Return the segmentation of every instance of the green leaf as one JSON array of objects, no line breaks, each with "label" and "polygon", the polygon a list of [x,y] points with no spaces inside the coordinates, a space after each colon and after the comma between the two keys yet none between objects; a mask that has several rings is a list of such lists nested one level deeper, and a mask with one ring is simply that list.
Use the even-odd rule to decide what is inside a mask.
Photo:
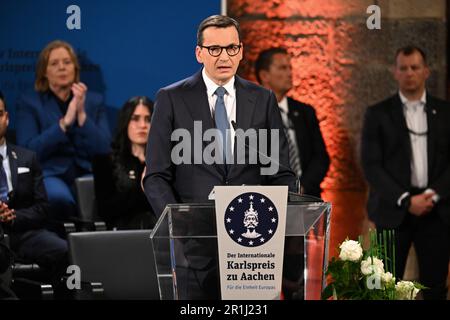
[{"label": "green leaf", "polygon": [[327,300],[333,296],[333,285],[331,284],[329,285],[323,290],[322,295],[322,300]]}]

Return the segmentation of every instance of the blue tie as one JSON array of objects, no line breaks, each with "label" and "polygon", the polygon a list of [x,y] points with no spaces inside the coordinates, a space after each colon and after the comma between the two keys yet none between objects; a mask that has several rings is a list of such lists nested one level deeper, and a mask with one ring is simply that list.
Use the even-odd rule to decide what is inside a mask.
[{"label": "blue tie", "polygon": [[8,200],[8,186],[6,173],[3,166],[3,157],[4,156],[0,155],[0,201],[5,202],[9,201]]},{"label": "blue tie", "polygon": [[231,157],[231,143],[229,135],[229,131],[230,127],[225,106],[224,100],[224,96],[226,93],[226,89],[223,87],[218,87],[215,92],[217,96],[217,100],[215,106],[215,121],[216,127],[220,130],[222,137],[221,145],[223,150],[223,156],[224,162],[226,165],[226,156],[228,153]]}]

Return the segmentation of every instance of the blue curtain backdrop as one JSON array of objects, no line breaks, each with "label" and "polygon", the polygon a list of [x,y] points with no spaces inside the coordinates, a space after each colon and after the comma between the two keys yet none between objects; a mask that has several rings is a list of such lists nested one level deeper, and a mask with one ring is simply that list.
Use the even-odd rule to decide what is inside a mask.
[{"label": "blue curtain backdrop", "polygon": [[[129,97],[137,95],[146,95],[153,99],[159,88],[186,77],[198,70],[200,66],[195,58],[196,29],[201,20],[210,15],[220,13],[220,0],[198,0],[190,1],[168,0],[80,0],[74,1],[58,0],[0,0],[0,89],[5,93],[10,115],[10,128],[15,129],[15,104],[19,95],[33,89],[34,81],[34,71],[38,53],[49,42],[56,39],[65,40],[72,44],[79,56],[82,67],[81,80],[87,84],[89,89],[102,93],[110,115],[111,127],[115,125],[115,112]],[[68,7],[73,4],[77,5],[81,12],[81,30],[69,30],[65,24],[71,14],[66,13]]]}]

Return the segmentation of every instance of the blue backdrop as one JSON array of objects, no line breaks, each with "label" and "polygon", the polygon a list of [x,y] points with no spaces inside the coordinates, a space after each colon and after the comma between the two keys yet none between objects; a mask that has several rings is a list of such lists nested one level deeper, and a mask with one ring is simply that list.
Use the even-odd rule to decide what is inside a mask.
[{"label": "blue backdrop", "polygon": [[[220,13],[220,0],[200,0],[190,1],[168,0],[76,0],[0,0],[0,89],[5,93],[10,115],[10,128],[15,128],[15,102],[20,94],[34,89],[34,70],[39,52],[49,42],[56,39],[68,41],[77,51],[82,67],[81,80],[92,90],[102,93],[110,115],[111,127],[115,125],[115,112],[129,97],[137,95],[146,95],[153,99],[158,89],[166,85],[186,77],[198,70],[200,66],[195,59],[196,30],[199,23],[207,16]],[[75,3],[81,10],[81,30],[69,30],[65,24],[71,14],[66,12],[68,7]]]}]

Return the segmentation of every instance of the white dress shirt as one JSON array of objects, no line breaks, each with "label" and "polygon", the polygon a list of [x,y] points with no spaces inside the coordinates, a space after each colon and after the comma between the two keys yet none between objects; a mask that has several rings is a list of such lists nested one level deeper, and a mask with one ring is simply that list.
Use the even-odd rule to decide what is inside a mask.
[{"label": "white dress shirt", "polygon": [[[234,153],[234,144],[235,132],[232,124],[231,123],[232,121],[236,122],[236,98],[235,79],[234,75],[227,83],[221,86],[225,88],[226,92],[224,97],[224,101],[228,119],[230,129],[231,147],[231,152]],[[204,67],[202,71],[202,76],[205,83],[207,89],[207,93],[208,101],[210,107],[211,115],[214,119],[215,106],[217,99],[217,95],[214,93],[219,86],[207,76]]]},{"label": "white dress shirt", "polygon": [[419,188],[425,188],[428,184],[428,163],[427,140],[427,134],[422,135],[418,135],[411,132],[412,130],[416,133],[427,133],[428,128],[427,123],[427,116],[425,111],[426,97],[426,93],[425,90],[420,100],[416,101],[410,101],[400,92],[398,93],[403,104],[403,110],[407,126],[410,131],[409,134],[412,148],[411,167],[411,186]]},{"label": "white dress shirt", "polygon": [[[419,188],[425,188],[428,184],[428,162],[427,139],[427,134],[418,135],[417,133],[427,133],[428,129],[427,116],[425,108],[426,102],[426,92],[425,90],[420,99],[421,100],[413,101],[408,100],[399,90],[399,94],[403,107],[403,111],[408,129],[410,130],[409,134],[411,143],[412,153],[410,167],[411,165],[411,186]],[[403,199],[411,194],[406,192],[401,195],[396,203],[400,206]],[[438,202],[440,197],[437,193],[432,198],[434,202]],[[428,188],[423,193],[435,193],[434,189]],[[416,134],[412,133],[411,131],[415,132]]]}]

